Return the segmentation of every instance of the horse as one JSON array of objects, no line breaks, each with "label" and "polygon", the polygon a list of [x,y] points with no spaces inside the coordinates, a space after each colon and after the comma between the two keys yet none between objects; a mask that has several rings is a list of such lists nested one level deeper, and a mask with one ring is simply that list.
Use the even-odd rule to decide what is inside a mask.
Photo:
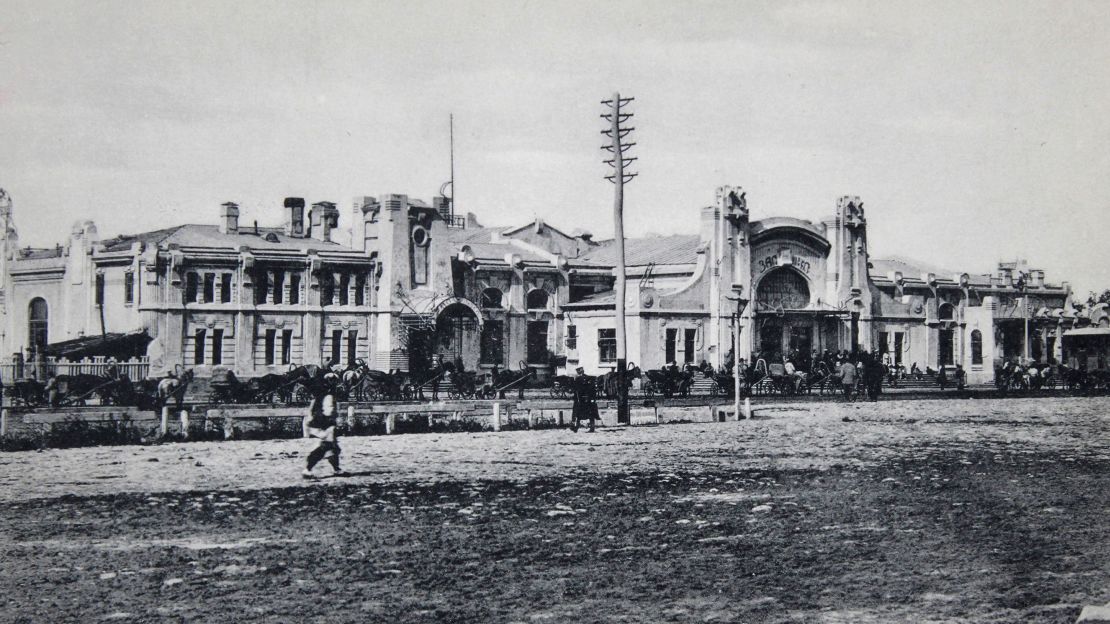
[{"label": "horse", "polygon": [[[611,371],[596,377],[597,388],[599,393],[607,398],[612,399],[618,396],[619,390],[618,375],[616,371]],[[633,363],[629,363],[626,370],[624,383],[626,391],[631,388],[633,379],[640,379],[642,375],[641,369]]]},{"label": "horse", "polygon": [[525,382],[529,379],[535,376],[535,371],[526,365],[522,360],[519,364],[520,368],[518,371],[506,370],[497,372],[496,368],[492,376],[492,383],[499,398],[504,399],[506,390],[510,387],[515,385],[518,389],[518,398],[522,400],[524,396]]}]

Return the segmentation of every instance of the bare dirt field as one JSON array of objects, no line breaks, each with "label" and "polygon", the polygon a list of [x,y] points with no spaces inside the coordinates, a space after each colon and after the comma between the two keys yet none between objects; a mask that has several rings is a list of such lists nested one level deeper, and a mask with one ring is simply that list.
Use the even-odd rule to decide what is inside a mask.
[{"label": "bare dirt field", "polygon": [[0,454],[0,621],[241,622],[1074,622],[1083,605],[1110,602],[1110,399],[1067,398],[758,406],[754,421],[605,429],[590,435],[566,430],[344,438],[344,463],[351,476],[303,482],[299,474],[309,441],[224,442],[57,450]]}]

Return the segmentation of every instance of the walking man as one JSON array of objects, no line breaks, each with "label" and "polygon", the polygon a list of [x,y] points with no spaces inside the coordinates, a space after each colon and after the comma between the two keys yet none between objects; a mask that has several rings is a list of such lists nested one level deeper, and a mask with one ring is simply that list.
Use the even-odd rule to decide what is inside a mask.
[{"label": "walking man", "polygon": [[844,394],[847,401],[850,402],[853,400],[853,393],[856,382],[856,368],[849,359],[844,358],[838,369]]},{"label": "walking man", "polygon": [[307,480],[314,477],[312,471],[315,465],[322,459],[326,458],[331,465],[336,476],[345,474],[340,467],[339,456],[341,451],[337,439],[337,409],[334,395],[330,394],[315,397],[309,407],[309,414],[306,429],[309,436],[318,440],[317,446],[309,454],[306,461],[306,466],[302,474]]}]

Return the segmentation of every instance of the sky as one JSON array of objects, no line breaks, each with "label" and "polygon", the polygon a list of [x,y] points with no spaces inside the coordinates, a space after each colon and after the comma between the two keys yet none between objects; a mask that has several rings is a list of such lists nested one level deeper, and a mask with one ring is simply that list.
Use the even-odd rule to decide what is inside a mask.
[{"label": "sky", "polygon": [[867,211],[872,256],[903,255],[968,273],[988,272],[1002,259],[1026,258],[1052,281],[1070,280],[1077,294],[1110,288],[1106,248],[1110,219],[1110,2],[505,2],[483,1],[421,2],[68,2],[0,0],[0,186],[12,195],[21,244],[51,245],[64,239],[73,221],[92,218],[103,238],[186,222],[215,224],[220,203],[240,202],[243,222],[276,225],[286,195],[339,203],[347,227],[354,196],[402,193],[429,200],[449,177],[449,115],[455,115],[456,210],[475,212],[484,223],[513,225],[539,217],[563,230],[587,229],[600,239],[613,235],[612,186],[604,180],[602,104],[614,91],[633,98],[636,178],[624,190],[628,236],[696,232],[699,208],[712,204],[717,186],[743,186],[753,218],[782,215],[816,220],[833,213],[838,196],[859,195]]}]

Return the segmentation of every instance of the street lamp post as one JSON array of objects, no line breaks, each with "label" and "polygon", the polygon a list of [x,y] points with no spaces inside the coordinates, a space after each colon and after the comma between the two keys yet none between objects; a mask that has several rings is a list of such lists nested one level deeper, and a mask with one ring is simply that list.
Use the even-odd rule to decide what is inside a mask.
[{"label": "street lamp post", "polygon": [[742,296],[742,287],[737,287],[735,295],[727,295],[728,300],[735,300],[737,304],[737,308],[735,318],[735,326],[733,334],[733,366],[734,388],[734,407],[737,420],[741,418],[741,411],[740,407],[741,403],[740,396],[741,384],[740,377],[741,373],[739,361],[741,342],[740,336],[741,332],[741,317],[749,301]]}]

